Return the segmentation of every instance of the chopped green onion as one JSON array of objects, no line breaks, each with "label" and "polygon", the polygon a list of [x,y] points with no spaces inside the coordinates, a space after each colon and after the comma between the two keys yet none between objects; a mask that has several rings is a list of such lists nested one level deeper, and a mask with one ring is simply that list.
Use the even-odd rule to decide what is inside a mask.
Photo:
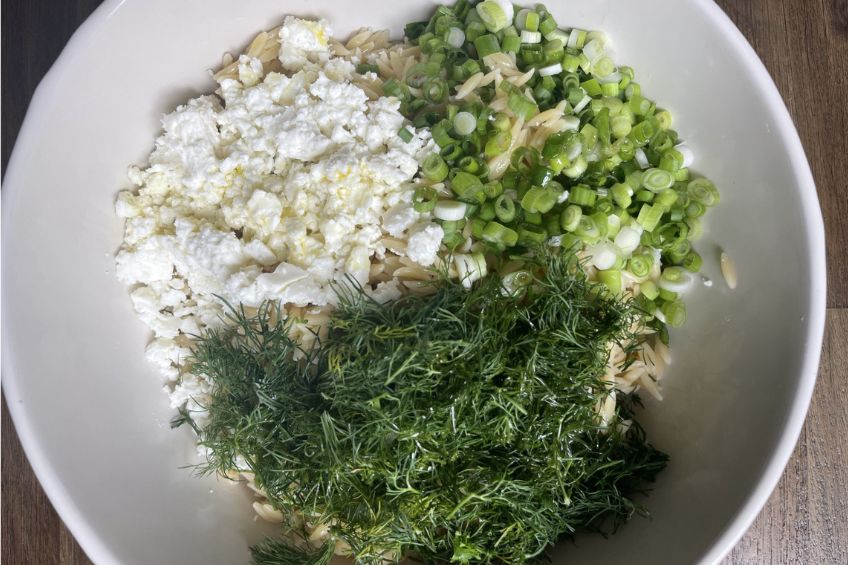
[{"label": "chopped green onion", "polygon": [[696,272],[700,271],[703,262],[701,257],[696,251],[692,250],[684,257],[685,258],[681,261],[681,265],[688,270],[692,272]]},{"label": "chopped green onion", "polygon": [[598,271],[597,275],[598,277],[598,281],[606,286],[612,294],[619,294],[622,289],[622,278],[620,270],[610,269]]},{"label": "chopped green onion", "polygon": [[565,231],[572,232],[576,230],[580,222],[582,215],[582,210],[580,206],[573,204],[566,207],[562,212],[560,222],[561,226]]},{"label": "chopped green onion", "polygon": [[466,207],[467,205],[463,202],[444,200],[436,203],[436,204],[433,210],[433,216],[438,219],[446,221],[459,221],[465,217]]},{"label": "chopped green onion", "polygon": [[483,230],[488,221],[481,218],[475,218],[471,220],[471,235],[474,239],[478,240],[482,239]]},{"label": "chopped green onion", "polygon": [[540,21],[539,14],[529,9],[523,9],[518,12],[515,21],[516,27],[521,30],[534,31],[538,31]]},{"label": "chopped green onion", "polygon": [[692,217],[693,218],[687,218],[685,222],[689,229],[689,232],[688,236],[691,241],[696,241],[702,237],[704,229],[703,224],[700,219]]},{"label": "chopped green onion", "polygon": [[511,133],[508,131],[499,131],[496,135],[492,136],[486,143],[484,152],[487,157],[493,157],[501,154],[507,151],[511,145],[512,139]]},{"label": "chopped green onion", "polygon": [[642,278],[647,277],[651,270],[654,262],[653,257],[650,253],[635,254],[628,260],[628,270],[634,274],[638,278]]},{"label": "chopped green onion", "polygon": [[580,219],[577,227],[574,231],[575,234],[585,241],[593,241],[600,237],[600,232],[599,228],[591,216],[582,215]]},{"label": "chopped green onion", "polygon": [[505,194],[498,196],[494,203],[496,216],[502,223],[508,223],[514,220],[516,213],[515,203],[508,195]]},{"label": "chopped green onion", "polygon": [[675,264],[681,264],[686,257],[691,251],[691,243],[686,239],[680,239],[673,242],[667,249],[666,253],[671,262]]},{"label": "chopped green onion", "polygon": [[664,317],[667,324],[672,327],[680,327],[686,322],[686,308],[684,303],[679,300],[675,300],[664,304],[659,308]]},{"label": "chopped green onion", "polygon": [[539,186],[532,186],[524,196],[521,201],[521,207],[525,210],[529,212],[547,213],[556,203],[557,199],[557,195],[551,191]]},{"label": "chopped green onion", "polygon": [[659,295],[659,289],[654,281],[646,280],[640,284],[640,292],[650,300],[655,300]]},{"label": "chopped green onion", "polygon": [[501,48],[497,36],[490,34],[486,34],[480,36],[474,40],[474,44],[477,51],[478,56],[482,58],[494,53],[500,52]]},{"label": "chopped green onion", "polygon": [[450,233],[445,233],[443,237],[442,242],[449,250],[452,250],[463,245],[466,241],[466,239],[460,231],[454,231]]},{"label": "chopped green onion", "polygon": [[442,157],[438,154],[432,154],[426,157],[422,165],[422,171],[425,177],[430,180],[436,182],[442,182],[448,175],[449,169]]},{"label": "chopped green onion", "polygon": [[504,295],[509,296],[517,296],[528,286],[535,280],[530,272],[523,270],[519,270],[504,276],[502,282]]},{"label": "chopped green onion", "polygon": [[630,133],[632,129],[632,126],[630,117],[623,115],[617,115],[612,117],[610,123],[613,136],[617,139],[626,138]]},{"label": "chopped green onion", "polygon": [[[480,178],[473,174],[463,171],[457,171],[450,180],[450,185],[453,192],[462,200],[474,200],[478,199],[478,194],[483,192],[482,184]],[[483,193],[484,200],[486,195]]]},{"label": "chopped green onion", "polygon": [[499,31],[511,23],[505,12],[503,7],[497,2],[493,0],[485,0],[476,6],[476,11],[486,28],[492,33]]},{"label": "chopped green onion", "polygon": [[571,165],[563,169],[562,173],[566,176],[570,178],[574,179],[582,175],[586,170],[588,166],[588,163],[582,155],[577,157],[577,159],[573,161]]},{"label": "chopped green onion", "polygon": [[492,199],[496,198],[503,193],[503,186],[501,182],[495,181],[491,181],[483,185],[483,190],[487,198]]},{"label": "chopped green onion", "polygon": [[543,20],[539,25],[539,30],[544,36],[554,31],[557,27],[556,21],[551,17],[549,16]]},{"label": "chopped green onion", "polygon": [[618,206],[622,208],[628,208],[632,202],[633,189],[628,185],[621,183],[617,183],[611,188],[611,192],[613,199]]},{"label": "chopped green onion", "polygon": [[630,136],[637,146],[641,147],[648,143],[655,133],[653,124],[649,119],[638,124],[632,128]]},{"label": "chopped green onion", "polygon": [[445,43],[452,47],[456,49],[460,48],[464,45],[465,39],[465,32],[461,29],[457,27],[451,27],[448,31],[445,36]]},{"label": "chopped green onion", "polygon": [[679,193],[672,189],[664,189],[657,193],[654,202],[657,204],[669,209],[675,204],[679,197]]},{"label": "chopped green onion", "polygon": [[539,226],[533,225],[522,225],[517,229],[518,237],[518,244],[530,247],[543,243],[547,238],[547,233],[545,229]]},{"label": "chopped green onion", "polygon": [[672,174],[664,170],[656,168],[652,168],[644,171],[641,179],[641,183],[643,187],[655,193],[665,189],[669,189],[674,183],[674,178]]},{"label": "chopped green onion", "polygon": [[489,221],[485,227],[482,234],[482,240],[495,244],[505,245],[507,247],[514,247],[518,241],[518,236],[517,232],[495,221]]},{"label": "chopped green onion", "polygon": [[451,124],[446,120],[442,120],[431,128],[431,132],[433,139],[440,148],[444,148],[457,142],[450,136],[449,131]]},{"label": "chopped green onion", "polygon": [[520,35],[520,39],[522,44],[536,44],[540,43],[542,39],[542,33],[535,31],[522,30]]},{"label": "chopped green onion", "polygon": [[398,136],[406,143],[410,142],[413,139],[414,135],[408,128],[404,127],[398,131]]},{"label": "chopped green onion", "polygon": [[670,128],[672,124],[672,116],[670,112],[664,110],[657,112],[654,116],[657,121],[658,127],[662,130],[666,130]]},{"label": "chopped green onion", "polygon": [[643,227],[646,231],[651,232],[656,228],[664,212],[664,208],[660,206],[648,204],[643,204],[637,217],[637,223]]},{"label": "chopped green onion", "polygon": [[480,171],[481,165],[479,160],[469,155],[467,155],[459,160],[457,164],[458,168],[465,172],[477,175]]},{"label": "chopped green onion", "polygon": [[522,94],[513,91],[508,98],[508,106],[516,116],[528,120],[538,112],[538,109],[533,102]]},{"label": "chopped green onion", "polygon": [[568,201],[572,204],[580,206],[593,206],[595,203],[597,195],[592,189],[585,185],[579,184],[571,188],[568,198]]},{"label": "chopped green onion", "polygon": [[683,292],[688,289],[691,283],[691,277],[687,271],[680,267],[671,266],[664,269],[660,277],[659,287],[671,292],[678,293]]},{"label": "chopped green onion", "polygon": [[457,113],[453,120],[454,131],[461,136],[465,136],[469,135],[476,130],[477,121],[474,115],[466,111]]},{"label": "chopped green onion", "polygon": [[438,196],[436,191],[432,188],[428,187],[419,187],[414,191],[413,198],[413,206],[414,210],[420,213],[430,212],[435,208]]},{"label": "chopped green onion", "polygon": [[495,219],[496,216],[494,204],[492,201],[487,201],[482,204],[478,213],[478,217],[484,220],[489,221]]},{"label": "chopped green onion", "polygon": [[711,207],[717,204],[720,200],[720,196],[714,184],[706,178],[698,178],[689,182],[687,188],[690,195],[694,200],[707,207]]},{"label": "chopped green onion", "polygon": [[518,52],[521,46],[521,38],[518,36],[507,36],[503,38],[501,43],[502,51],[510,53],[514,53]]},{"label": "chopped green onion", "polygon": [[555,75],[562,73],[563,69],[561,63],[556,63],[545,67],[539,68],[538,72],[539,76],[543,77]]}]

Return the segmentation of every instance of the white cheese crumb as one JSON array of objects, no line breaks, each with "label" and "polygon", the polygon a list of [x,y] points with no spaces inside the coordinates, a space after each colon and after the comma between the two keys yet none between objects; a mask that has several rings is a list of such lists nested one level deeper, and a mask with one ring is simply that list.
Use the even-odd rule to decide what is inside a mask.
[{"label": "white cheese crumb", "polygon": [[434,264],[444,231],[411,207],[413,179],[422,160],[435,149],[428,131],[415,132],[412,140],[404,143],[396,133],[406,124],[396,99],[369,100],[364,91],[350,81],[355,68],[350,61],[330,57],[328,22],[287,17],[280,31],[280,60],[287,73],[264,73],[261,60],[243,54],[238,60],[238,80],[222,79],[218,96],[199,96],[162,118],[163,132],[157,140],[147,168],[131,167],[127,175],[136,189],[118,193],[115,213],[126,220],[124,242],[116,258],[118,279],[136,287],[131,295],[136,312],[155,334],[146,353],[168,382],[172,405],[200,411],[209,387],[206,381],[179,368],[190,352],[183,337],[223,323],[220,297],[235,305],[255,307],[267,299],[298,306],[335,304],[333,286],[353,278],[380,302],[400,296],[397,282],[382,283],[372,290],[368,285],[372,259],[381,259],[385,252],[384,236],[407,242],[406,256],[425,267]]}]

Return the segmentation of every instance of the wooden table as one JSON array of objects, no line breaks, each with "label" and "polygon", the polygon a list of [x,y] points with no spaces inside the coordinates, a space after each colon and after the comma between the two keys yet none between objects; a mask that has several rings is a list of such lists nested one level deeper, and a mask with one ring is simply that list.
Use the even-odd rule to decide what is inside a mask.
[{"label": "wooden table", "polygon": [[[800,440],[778,486],[751,529],[726,559],[724,564],[806,564],[827,565],[848,564],[848,180],[848,0],[718,0],[753,45],[777,83],[798,128],[815,176],[826,224],[828,267],[827,325],[817,388]],[[78,25],[99,4],[99,0],[4,0],[2,24],[2,161],[4,169],[33,90]],[[2,424],[2,561],[9,564],[86,564],[90,562],[60,520],[35,479],[21,448],[3,401]]]}]

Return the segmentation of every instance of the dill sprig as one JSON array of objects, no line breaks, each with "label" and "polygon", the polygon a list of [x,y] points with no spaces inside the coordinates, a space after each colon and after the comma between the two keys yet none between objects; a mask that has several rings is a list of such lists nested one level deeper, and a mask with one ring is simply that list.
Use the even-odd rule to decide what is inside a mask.
[{"label": "dill sprig", "polygon": [[[358,563],[381,564],[386,555],[415,555],[427,562],[484,563],[531,563],[557,540],[581,530],[610,530],[640,509],[630,497],[664,468],[667,457],[647,443],[639,425],[618,426],[633,417],[628,400],[618,401],[616,419],[608,428],[600,424],[595,407],[611,391],[601,382],[610,342],[626,343],[639,312],[631,302],[607,296],[586,279],[572,252],[540,254],[533,265],[536,279],[520,297],[504,295],[499,277],[489,276],[470,292],[456,282],[442,281],[433,296],[407,296],[389,304],[379,304],[356,289],[341,292],[341,302],[331,317],[327,337],[305,352],[289,336],[290,324],[273,305],[264,305],[255,317],[233,309],[229,326],[208,331],[198,339],[192,370],[213,383],[208,422],[199,437],[210,453],[203,471],[224,473],[245,461],[274,506],[285,513],[308,516],[312,522],[330,524],[333,537],[349,544]],[[286,544],[263,545],[261,563],[285,562]]]}]

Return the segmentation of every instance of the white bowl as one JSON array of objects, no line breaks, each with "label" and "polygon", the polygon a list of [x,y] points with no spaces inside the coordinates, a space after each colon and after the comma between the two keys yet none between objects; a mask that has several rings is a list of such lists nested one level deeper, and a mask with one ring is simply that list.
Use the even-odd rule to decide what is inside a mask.
[{"label": "white bowl", "polygon": [[[184,466],[195,461],[190,433],[168,429],[171,415],[154,369],[143,360],[147,331],[135,318],[126,290],[113,276],[113,254],[120,243],[122,224],[112,211],[116,190],[127,187],[126,166],[142,162],[151,149],[160,116],[188,97],[214,89],[206,70],[218,63],[224,50],[238,51],[259,30],[277,25],[285,13],[327,17],[340,36],[359,26],[389,27],[398,35],[405,22],[426,17],[432,2],[299,0],[234,2],[226,0],[107,0],[80,29],[37,91],[13,154],[3,193],[3,377],[10,410],[32,466],[53,503],[88,555],[97,563],[238,564],[248,561],[247,544],[261,536],[243,489],[192,476]],[[642,416],[654,443],[671,454],[671,462],[646,502],[654,518],[636,519],[608,541],[586,534],[559,549],[555,563],[711,563],[720,559],[744,533],[775,485],[798,437],[813,388],[824,326],[825,271],[823,227],[813,182],[799,139],[775,87],[751,48],[724,14],[710,1],[549,1],[560,23],[605,30],[614,41],[620,62],[634,67],[646,93],[675,114],[675,126],[697,154],[696,169],[712,177],[722,192],[722,204],[708,215],[708,234],[698,246],[705,259],[704,274],[716,282],[691,296],[688,326],[672,335],[675,363],[665,383],[665,402],[651,404]],[[722,281],[717,262],[717,246],[727,249],[739,267],[739,288],[731,292]]]}]

